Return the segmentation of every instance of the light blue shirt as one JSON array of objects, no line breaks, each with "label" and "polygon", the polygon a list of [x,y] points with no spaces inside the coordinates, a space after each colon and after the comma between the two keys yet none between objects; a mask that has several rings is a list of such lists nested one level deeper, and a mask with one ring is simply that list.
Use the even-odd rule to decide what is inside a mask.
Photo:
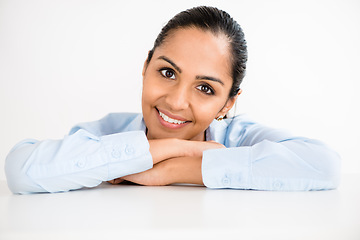
[{"label": "light blue shirt", "polygon": [[[98,121],[79,124],[72,128],[69,135],[59,140],[49,140],[39,141],[31,139],[24,140],[13,147],[6,159],[5,168],[8,185],[11,191],[15,193],[53,192],[67,191],[87,187],[94,187],[105,181],[144,171],[153,168],[152,157],[149,151],[149,144],[145,134],[146,128],[141,114],[129,113],[112,113]],[[340,173],[340,158],[338,154],[319,141],[301,137],[295,137],[284,131],[269,128],[252,121],[241,115],[234,118],[221,121],[213,121],[206,132],[207,140],[213,140],[226,146],[226,149],[214,149],[204,151],[202,162],[202,175],[205,186],[212,188],[223,188],[269,190],[293,191],[334,189],[338,186]]]}]

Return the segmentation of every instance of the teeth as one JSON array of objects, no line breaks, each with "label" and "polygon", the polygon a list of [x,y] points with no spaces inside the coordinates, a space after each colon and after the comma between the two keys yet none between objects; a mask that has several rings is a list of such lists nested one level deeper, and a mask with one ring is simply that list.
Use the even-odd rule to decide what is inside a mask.
[{"label": "teeth", "polygon": [[159,111],[159,114],[163,119],[164,120],[167,122],[175,124],[182,124],[186,122],[187,121],[182,121],[174,119],[173,119],[169,117],[163,113]]}]

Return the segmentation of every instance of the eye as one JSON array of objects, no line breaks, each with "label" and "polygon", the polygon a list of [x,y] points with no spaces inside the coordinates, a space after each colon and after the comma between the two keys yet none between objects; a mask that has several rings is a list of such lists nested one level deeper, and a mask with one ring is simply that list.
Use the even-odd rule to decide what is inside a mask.
[{"label": "eye", "polygon": [[166,78],[175,79],[175,74],[173,70],[171,69],[165,68],[167,69],[161,69],[160,72],[162,76]]},{"label": "eye", "polygon": [[202,92],[208,95],[214,95],[214,91],[210,86],[206,84],[203,84],[197,87],[196,88]]}]

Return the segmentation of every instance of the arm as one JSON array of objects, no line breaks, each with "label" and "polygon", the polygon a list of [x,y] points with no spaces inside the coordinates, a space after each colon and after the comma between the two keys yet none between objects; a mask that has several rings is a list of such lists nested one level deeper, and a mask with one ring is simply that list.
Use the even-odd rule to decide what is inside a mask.
[{"label": "arm", "polygon": [[[168,160],[157,163],[153,168],[143,172],[126,176],[110,181],[113,184],[117,184],[125,180],[144,185],[153,185],[157,186],[162,185],[167,185],[177,183],[186,183],[203,185],[202,174],[201,168],[203,151],[210,149],[220,149],[225,148],[225,146],[213,141],[204,142],[194,141],[190,141],[175,139],[176,145],[169,144],[166,139],[157,141],[159,150],[164,149],[164,146],[167,146],[166,149],[177,148],[183,155],[179,157],[164,158]],[[153,141],[149,141],[151,146],[152,142]],[[160,145],[165,144],[167,145]]]},{"label": "arm", "polygon": [[172,138],[174,139],[165,139],[149,140],[150,150],[153,160],[154,164],[158,163],[165,160],[172,158],[181,157],[201,157],[205,150],[214,149],[225,148],[225,146],[221,144],[214,141],[194,141],[178,139]]},{"label": "arm", "polygon": [[[175,183],[187,183],[205,185],[211,188],[224,188],[292,191],[317,190],[331,189],[336,188],[338,184],[340,167],[338,155],[324,148],[323,144],[308,143],[293,141],[280,144],[266,141],[251,147],[239,147],[223,149],[216,149],[205,151],[203,158],[199,157],[183,157],[170,159],[156,164],[152,169],[139,173],[123,177],[114,183],[118,183],[122,180],[126,180],[143,185],[167,185]],[[268,152],[263,150],[268,148]],[[296,152],[301,153],[298,156]]]},{"label": "arm", "polygon": [[[164,185],[168,185],[176,183],[183,183],[203,185],[201,170],[201,157],[176,157],[156,164],[153,168],[143,172],[126,176],[119,179],[120,180],[125,180],[133,182],[142,185],[160,186]],[[122,181],[112,182],[116,184]]]},{"label": "arm", "polygon": [[149,145],[144,132],[138,131],[119,133],[98,137],[84,130],[81,129],[74,133],[60,140],[47,140],[43,141],[29,140],[25,140],[14,147],[7,156],[5,164],[5,171],[9,188],[13,193],[54,192],[65,191],[87,187],[94,187],[105,181],[150,169],[153,165],[152,159],[149,149]]},{"label": "arm", "polygon": [[243,121],[246,126],[237,129],[233,125],[225,139],[221,131],[214,131],[212,138],[220,142],[227,143],[228,148],[210,149],[204,150],[201,163],[197,165],[190,162],[191,158],[183,159],[172,159],[165,161],[169,165],[164,164],[142,173],[124,177],[124,179],[145,185],[165,185],[173,183],[198,183],[202,182],[209,188],[224,188],[291,191],[318,190],[334,189],[338,186],[340,177],[341,160],[338,154],[319,141],[306,138],[292,136],[286,132],[251,123]]},{"label": "arm", "polygon": [[8,185],[12,192],[17,193],[54,192],[66,191],[78,189],[84,187],[94,187],[105,181],[109,181],[124,176],[145,171],[151,168],[155,164],[169,158],[198,155],[202,150],[217,146],[217,144],[202,144],[197,148],[191,148],[187,141],[184,141],[175,139],[147,140],[143,131],[133,131],[106,135],[98,137],[83,129],[76,129],[73,133],[63,139],[39,141],[35,140],[25,140],[16,145],[9,153],[6,160],[5,169]]},{"label": "arm", "polygon": [[302,137],[296,137],[284,131],[270,128],[252,122],[248,122],[242,119],[239,121],[235,118],[229,125],[229,133],[223,141],[227,143],[227,149],[211,150],[205,151],[203,156],[202,171],[204,183],[207,187],[216,188],[225,188],[290,191],[319,190],[333,189],[337,187],[339,183],[341,164],[341,160],[339,155],[320,141],[310,139]]}]

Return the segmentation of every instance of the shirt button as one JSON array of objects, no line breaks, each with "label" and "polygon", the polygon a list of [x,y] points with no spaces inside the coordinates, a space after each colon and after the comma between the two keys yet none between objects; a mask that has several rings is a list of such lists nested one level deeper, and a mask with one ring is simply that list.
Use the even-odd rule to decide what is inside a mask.
[{"label": "shirt button", "polygon": [[117,150],[113,149],[111,154],[113,158],[118,159],[121,157],[121,152]]},{"label": "shirt button", "polygon": [[85,160],[79,160],[76,165],[80,168],[86,167],[85,166]]},{"label": "shirt button", "polygon": [[230,179],[227,177],[226,177],[222,179],[222,182],[224,186],[229,186],[230,184]]},{"label": "shirt button", "polygon": [[133,154],[134,152],[134,148],[130,146],[127,146],[125,149],[125,153],[129,155]]},{"label": "shirt button", "polygon": [[281,189],[283,184],[282,183],[281,181],[275,181],[273,184],[273,188],[276,190],[280,190]]}]

